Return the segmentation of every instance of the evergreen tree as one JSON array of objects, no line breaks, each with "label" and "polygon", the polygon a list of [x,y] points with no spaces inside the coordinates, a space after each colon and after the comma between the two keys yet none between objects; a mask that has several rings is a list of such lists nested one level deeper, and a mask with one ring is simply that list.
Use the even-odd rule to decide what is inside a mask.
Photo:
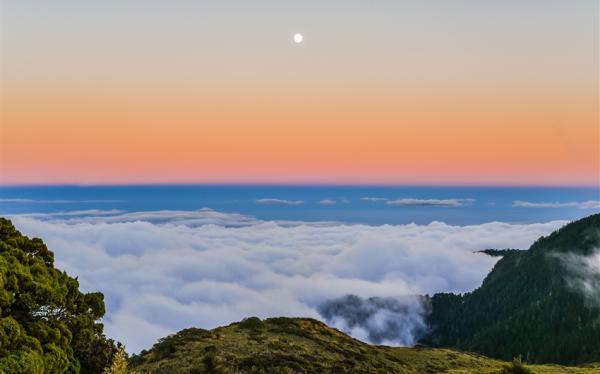
[{"label": "evergreen tree", "polygon": [[595,253],[600,247],[600,213],[566,225],[548,236],[540,238],[526,251],[507,252],[484,280],[482,286],[474,291],[463,295],[437,294],[430,299],[432,312],[429,317],[430,333],[420,342],[428,345],[459,348],[463,350],[472,351],[505,360],[521,355],[529,362],[537,363],[550,362],[569,364],[600,361],[600,303],[590,303],[582,291],[572,286],[573,269],[569,268],[567,260],[573,256],[585,257]]},{"label": "evergreen tree", "polygon": [[15,373],[79,373],[85,362],[85,373],[100,373],[109,361],[101,363],[103,357],[111,357],[115,345],[102,335],[103,326],[97,321],[106,313],[102,293],[80,293],[78,281],[54,267],[54,255],[40,239],[23,236],[8,219],[0,218],[0,372]]}]

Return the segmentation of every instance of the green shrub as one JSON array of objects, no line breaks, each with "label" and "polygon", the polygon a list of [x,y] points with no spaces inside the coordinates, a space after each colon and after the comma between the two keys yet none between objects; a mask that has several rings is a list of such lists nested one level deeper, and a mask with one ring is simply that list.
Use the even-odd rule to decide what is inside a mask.
[{"label": "green shrub", "polygon": [[257,330],[265,328],[265,324],[260,318],[256,317],[249,317],[241,321],[238,325],[241,328],[246,329]]},{"label": "green shrub", "polygon": [[510,364],[505,366],[499,373],[500,374],[532,374],[533,372],[524,365],[520,356],[518,357],[513,359],[512,363]]},{"label": "green shrub", "polygon": [[114,342],[108,339],[102,334],[103,326],[98,321],[105,314],[104,296],[100,293],[81,293],[77,279],[54,267],[54,255],[46,246],[41,239],[35,238],[31,239],[23,235],[6,219],[0,217],[0,373],[100,373],[110,361],[115,348]]}]

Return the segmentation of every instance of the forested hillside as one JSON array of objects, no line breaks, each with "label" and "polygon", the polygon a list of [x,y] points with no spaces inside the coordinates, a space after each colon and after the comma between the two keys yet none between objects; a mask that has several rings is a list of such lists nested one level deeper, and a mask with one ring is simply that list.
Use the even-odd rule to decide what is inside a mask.
[{"label": "forested hillside", "polygon": [[596,214],[567,225],[548,236],[537,240],[528,251],[509,251],[505,253],[478,289],[465,295],[437,294],[432,297],[432,312],[429,318],[431,333],[423,339],[421,343],[442,347],[452,347],[475,352],[502,359],[510,359],[521,354],[527,362],[552,362],[569,364],[587,362],[600,361],[600,301],[586,296],[583,281],[590,287],[598,286],[598,274],[590,273],[585,264],[589,261],[596,261],[592,256],[600,247],[600,214]]}]

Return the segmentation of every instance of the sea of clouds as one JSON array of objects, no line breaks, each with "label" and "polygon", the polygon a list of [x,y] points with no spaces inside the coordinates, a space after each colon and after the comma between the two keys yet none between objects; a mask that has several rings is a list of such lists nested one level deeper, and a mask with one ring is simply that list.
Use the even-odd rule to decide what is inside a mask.
[{"label": "sea of clouds", "polygon": [[[122,212],[97,210],[48,214],[15,215],[10,218],[25,235],[41,237],[55,253],[56,265],[79,279],[83,290],[104,292],[108,310],[104,320],[107,335],[125,343],[131,353],[149,347],[159,338],[191,326],[211,328],[253,316],[304,316],[322,319],[366,341],[400,345],[411,345],[426,326],[422,325],[425,311],[416,295],[443,291],[464,292],[476,288],[498,259],[474,251],[489,248],[527,248],[536,239],[564,225],[565,221],[529,224],[512,224],[495,222],[466,226],[455,226],[442,223],[373,226],[332,222],[263,221],[249,216],[203,209],[195,211]],[[349,305],[348,294],[357,295]],[[365,318],[354,321],[357,312]],[[391,327],[397,334],[385,334]]]}]

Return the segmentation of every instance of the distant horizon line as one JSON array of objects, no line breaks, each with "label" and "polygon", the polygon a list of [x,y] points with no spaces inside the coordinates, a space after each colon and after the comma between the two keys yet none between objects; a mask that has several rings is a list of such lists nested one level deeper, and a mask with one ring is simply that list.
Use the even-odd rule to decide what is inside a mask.
[{"label": "distant horizon line", "polygon": [[172,183],[73,183],[39,184],[0,184],[0,188],[20,188],[53,187],[79,187],[83,188],[88,187],[305,187],[309,188],[330,187],[346,187],[350,188],[363,187],[396,188],[401,187],[442,188],[558,188],[581,189],[600,189],[600,182],[595,185],[546,184],[442,184],[431,184],[407,183],[403,184],[383,183],[275,183],[217,183],[176,182]]}]

